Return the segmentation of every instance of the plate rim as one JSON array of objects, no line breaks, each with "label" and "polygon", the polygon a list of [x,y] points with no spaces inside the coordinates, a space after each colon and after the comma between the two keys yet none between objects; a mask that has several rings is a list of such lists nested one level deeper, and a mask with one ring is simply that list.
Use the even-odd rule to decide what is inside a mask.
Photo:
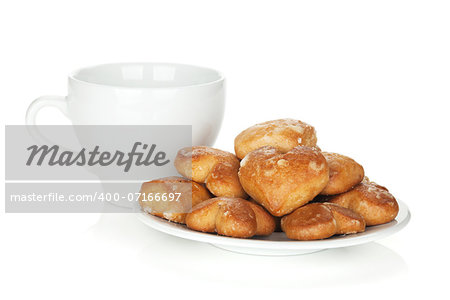
[{"label": "plate rim", "polygon": [[404,228],[409,222],[411,218],[411,214],[407,205],[402,200],[397,200],[399,207],[399,211],[396,219],[388,223],[371,227],[372,230],[361,233],[339,236],[334,238],[328,239],[309,241],[285,240],[287,241],[276,241],[257,239],[252,238],[248,239],[228,237],[210,233],[201,232],[179,227],[185,225],[172,222],[156,216],[154,216],[142,211],[137,212],[137,218],[146,225],[158,231],[174,236],[185,239],[214,244],[219,245],[247,248],[251,248],[279,250],[290,250],[321,249],[336,248],[359,245],[384,238],[397,232]]}]

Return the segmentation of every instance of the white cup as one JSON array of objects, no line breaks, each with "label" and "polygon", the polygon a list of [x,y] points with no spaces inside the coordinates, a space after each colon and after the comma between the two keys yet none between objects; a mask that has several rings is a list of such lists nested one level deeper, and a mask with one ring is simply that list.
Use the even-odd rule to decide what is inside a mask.
[{"label": "white cup", "polygon": [[26,117],[26,125],[36,125],[36,116],[39,110],[47,106],[57,107],[69,118],[74,125],[192,125],[192,144],[212,146],[219,132],[223,117],[225,96],[224,77],[220,72],[206,68],[188,65],[168,63],[118,63],[99,65],[78,70],[70,74],[68,80],[68,96],[44,96],[37,99],[29,106]]}]

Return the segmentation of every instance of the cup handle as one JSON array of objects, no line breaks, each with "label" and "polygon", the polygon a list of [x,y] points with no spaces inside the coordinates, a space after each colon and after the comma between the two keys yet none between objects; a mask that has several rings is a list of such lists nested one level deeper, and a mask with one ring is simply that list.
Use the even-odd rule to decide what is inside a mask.
[{"label": "cup handle", "polygon": [[67,118],[67,102],[66,97],[60,96],[42,96],[33,101],[28,108],[26,115],[26,125],[36,125],[36,117],[38,113],[42,108],[47,107],[57,107]]},{"label": "cup handle", "polygon": [[[43,134],[40,132],[39,128],[36,123],[36,117],[40,110],[45,107],[55,107],[59,109],[66,117],[68,117],[67,113],[68,109],[66,97],[62,96],[43,96],[34,100],[30,105],[27,110],[25,120],[29,134],[38,142],[44,144],[54,144],[54,142],[49,139]],[[71,150],[64,145],[59,145],[62,149],[67,150]]]}]

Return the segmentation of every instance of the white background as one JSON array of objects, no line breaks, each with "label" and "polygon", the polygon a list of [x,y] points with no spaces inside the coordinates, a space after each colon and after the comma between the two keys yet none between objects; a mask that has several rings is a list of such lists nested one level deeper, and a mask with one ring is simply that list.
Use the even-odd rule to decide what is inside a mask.
[{"label": "white background", "polygon": [[[321,149],[347,154],[363,164],[369,177],[388,187],[397,197],[408,204],[412,212],[412,221],[404,230],[393,236],[368,245],[293,257],[259,257],[229,253],[204,244],[182,240],[153,231],[129,215],[63,215],[0,214],[0,295],[4,299],[122,298],[236,298],[243,296],[281,299],[288,296],[301,299],[327,297],[388,299],[397,296],[406,299],[415,296],[448,296],[448,236],[450,205],[449,192],[449,115],[448,104],[450,97],[450,7],[448,1],[247,1],[46,1],[1,1],[0,12],[0,96],[2,124],[23,124],[26,108],[33,99],[44,94],[65,94],[67,72],[88,65],[111,62],[138,61],[178,62],[207,66],[221,70],[227,78],[227,102],[225,118],[216,146],[232,151],[234,136],[248,126],[258,122],[283,117],[297,118],[316,126]],[[65,122],[58,112],[49,109],[40,115],[39,122],[49,124]]]}]

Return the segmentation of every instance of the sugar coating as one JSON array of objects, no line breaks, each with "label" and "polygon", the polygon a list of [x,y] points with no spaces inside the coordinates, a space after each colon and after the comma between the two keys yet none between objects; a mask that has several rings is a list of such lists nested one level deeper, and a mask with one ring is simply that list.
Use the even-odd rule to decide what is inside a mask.
[{"label": "sugar coating", "polygon": [[310,161],[308,167],[314,171],[318,172],[322,170],[323,170],[324,166],[324,164],[322,163],[318,164],[314,161]]},{"label": "sugar coating", "polygon": [[383,189],[376,187],[377,186],[368,185],[367,192],[374,194],[377,199],[390,198],[392,198],[392,195],[387,191]]},{"label": "sugar coating", "polygon": [[279,159],[277,162],[277,165],[281,167],[285,167],[289,165],[289,162],[287,160],[283,159]]},{"label": "sugar coating", "polygon": [[243,167],[247,164],[248,160],[248,157],[250,156],[246,155],[242,160],[240,163],[240,166]]},{"label": "sugar coating", "polygon": [[173,218],[174,214],[173,216],[173,213],[164,212],[163,214],[164,218],[169,219]]}]

